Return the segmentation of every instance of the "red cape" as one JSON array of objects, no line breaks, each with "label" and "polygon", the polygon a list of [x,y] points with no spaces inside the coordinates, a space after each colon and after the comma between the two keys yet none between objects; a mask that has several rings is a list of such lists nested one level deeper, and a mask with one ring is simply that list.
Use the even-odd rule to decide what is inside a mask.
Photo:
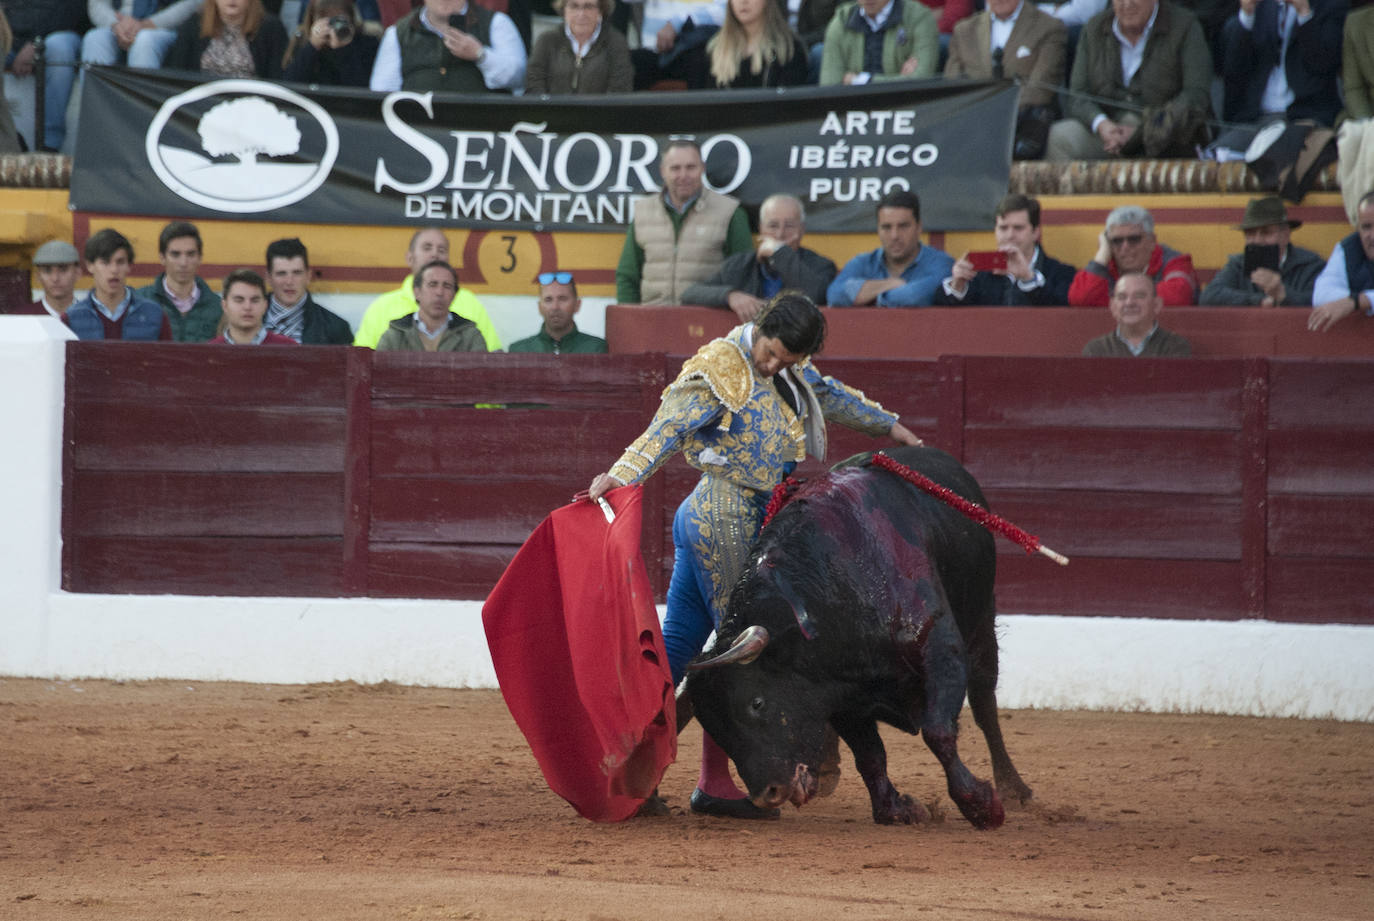
[{"label": "red cape", "polygon": [[641,494],[638,486],[617,489],[606,495],[617,516],[609,525],[599,505],[582,500],[555,510],[527,539],[483,605],[483,622],[498,681],[510,711],[530,745],[549,786],[584,817],[596,821],[619,821],[630,817],[655,788],[677,751],[674,690],[647,573],[640,554]]}]

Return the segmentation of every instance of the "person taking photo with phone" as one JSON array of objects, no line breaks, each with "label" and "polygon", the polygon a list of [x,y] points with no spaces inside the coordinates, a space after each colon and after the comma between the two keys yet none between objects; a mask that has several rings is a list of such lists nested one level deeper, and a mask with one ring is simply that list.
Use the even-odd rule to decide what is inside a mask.
[{"label": "person taking photo with phone", "polygon": [[1248,201],[1241,223],[1232,228],[1243,232],[1245,243],[1245,252],[1230,255],[1225,265],[1201,292],[1199,304],[1209,306],[1246,306],[1250,307],[1311,306],[1316,279],[1326,262],[1318,253],[1290,244],[1291,231],[1302,225],[1302,221],[1289,219],[1282,199],[1275,194]]},{"label": "person taking photo with phone", "polygon": [[1035,198],[1015,193],[1005,197],[996,208],[994,232],[997,250],[965,253],[954,265],[935,295],[932,303],[937,306],[1065,306],[1076,269],[1045,254],[1041,247],[1040,204]]},{"label": "person taking photo with phone", "polygon": [[469,0],[424,0],[424,4],[385,29],[369,81],[370,90],[381,92],[399,91],[508,92],[523,88],[527,61],[525,46],[515,23],[504,13],[490,11]]}]

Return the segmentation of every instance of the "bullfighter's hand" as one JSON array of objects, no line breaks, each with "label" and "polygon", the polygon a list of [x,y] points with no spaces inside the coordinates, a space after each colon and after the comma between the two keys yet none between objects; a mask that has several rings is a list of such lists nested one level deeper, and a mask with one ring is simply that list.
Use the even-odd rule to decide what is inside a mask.
[{"label": "bullfighter's hand", "polygon": [[591,502],[599,499],[611,490],[624,485],[621,481],[607,473],[601,473],[594,478],[587,492],[587,497]]},{"label": "bullfighter's hand", "polygon": [[889,432],[890,437],[901,444],[911,446],[920,446],[924,444],[922,440],[904,426],[899,422],[894,422]]}]

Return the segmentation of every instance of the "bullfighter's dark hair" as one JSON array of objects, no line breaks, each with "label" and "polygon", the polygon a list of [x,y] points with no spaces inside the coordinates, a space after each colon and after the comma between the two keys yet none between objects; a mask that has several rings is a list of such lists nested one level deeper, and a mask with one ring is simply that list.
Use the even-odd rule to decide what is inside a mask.
[{"label": "bullfighter's dark hair", "polygon": [[131,264],[134,260],[134,252],[132,244],[124,235],[112,228],[104,228],[91,235],[84,244],[83,255],[86,262],[92,263],[99,260],[110,261],[120,249],[125,251]]},{"label": "bullfighter's dark hair", "polygon": [[194,224],[184,221],[175,221],[166,225],[159,234],[159,255],[165,255],[168,246],[173,240],[185,237],[189,237],[195,240],[198,253],[203,252],[203,243],[198,228]]},{"label": "bullfighter's dark hair", "polygon": [[875,217],[883,208],[901,208],[911,210],[915,219],[921,221],[919,196],[910,190],[902,189],[894,189],[883,196],[878,203],[875,210]]},{"label": "bullfighter's dark hair", "polygon": [[807,356],[819,353],[823,345],[826,329],[825,319],[813,301],[805,295],[795,290],[785,290],[776,295],[766,303],[756,321],[756,334],[778,339],[789,352]]}]

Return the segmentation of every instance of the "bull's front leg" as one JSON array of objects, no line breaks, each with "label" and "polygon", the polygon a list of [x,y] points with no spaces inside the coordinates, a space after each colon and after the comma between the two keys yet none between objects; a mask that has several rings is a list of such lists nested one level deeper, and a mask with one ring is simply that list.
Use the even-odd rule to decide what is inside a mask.
[{"label": "bull's front leg", "polygon": [[832,718],[832,725],[854,754],[856,767],[869,790],[874,821],[879,824],[911,824],[929,821],[930,817],[928,810],[913,798],[899,793],[891,783],[887,773],[886,753],[876,722],[871,719],[854,719]]}]

